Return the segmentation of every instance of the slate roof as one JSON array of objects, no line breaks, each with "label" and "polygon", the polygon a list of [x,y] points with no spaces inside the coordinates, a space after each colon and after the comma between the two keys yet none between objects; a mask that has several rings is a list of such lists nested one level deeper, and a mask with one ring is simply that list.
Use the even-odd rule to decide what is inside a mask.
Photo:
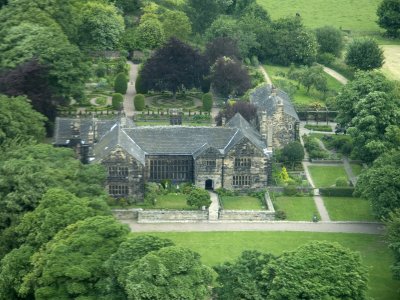
[{"label": "slate roof", "polygon": [[250,94],[250,102],[257,106],[259,109],[266,110],[268,116],[272,116],[275,112],[277,108],[278,102],[282,102],[284,106],[284,113],[291,116],[297,120],[299,120],[297,113],[291,101],[289,96],[284,92],[278,89],[275,97],[271,95],[272,93],[272,85],[265,84],[254,89]]}]

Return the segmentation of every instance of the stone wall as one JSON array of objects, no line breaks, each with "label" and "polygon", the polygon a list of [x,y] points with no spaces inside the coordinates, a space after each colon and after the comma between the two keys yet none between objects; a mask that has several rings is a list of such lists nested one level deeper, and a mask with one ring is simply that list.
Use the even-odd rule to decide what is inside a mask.
[{"label": "stone wall", "polygon": [[[195,158],[195,185],[201,188],[205,188],[206,180],[212,180],[213,189],[222,188],[222,175],[223,157],[220,152],[216,149],[211,147],[206,150],[200,155]],[[212,165],[214,161],[215,165]]]},{"label": "stone wall", "polygon": [[219,214],[219,220],[246,221],[270,221],[275,220],[275,212],[267,211],[250,211],[228,210],[221,210]]},{"label": "stone wall", "polygon": [[204,221],[208,221],[208,210],[203,211],[197,210],[199,211],[189,210],[144,210],[138,212],[138,223],[145,223],[168,222],[183,222]]},{"label": "stone wall", "polygon": [[115,217],[121,220],[138,220],[138,213],[143,210],[140,208],[138,209],[113,209],[112,212]]}]

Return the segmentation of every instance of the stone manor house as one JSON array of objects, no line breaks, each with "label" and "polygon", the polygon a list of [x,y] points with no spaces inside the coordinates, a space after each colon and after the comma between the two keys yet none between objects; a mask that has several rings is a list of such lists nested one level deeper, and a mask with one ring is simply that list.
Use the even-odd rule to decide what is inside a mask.
[{"label": "stone manor house", "polygon": [[270,179],[272,150],[298,138],[298,117],[287,95],[281,91],[277,91],[267,84],[254,90],[249,99],[258,107],[258,123],[253,127],[238,113],[221,127],[166,126],[135,126],[134,122],[126,118],[108,119],[84,118],[56,118],[54,145],[73,148],[82,161],[88,163],[101,163],[108,171],[106,186],[110,196],[132,198],[142,202],[144,195],[144,187],[147,182],[160,182],[166,179],[177,185],[188,182],[207,189],[224,188],[233,190],[260,189],[266,187]]}]

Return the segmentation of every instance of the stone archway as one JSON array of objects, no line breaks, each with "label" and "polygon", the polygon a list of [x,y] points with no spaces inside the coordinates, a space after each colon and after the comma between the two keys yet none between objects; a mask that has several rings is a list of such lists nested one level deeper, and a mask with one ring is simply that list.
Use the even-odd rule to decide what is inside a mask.
[{"label": "stone archway", "polygon": [[214,186],[213,180],[211,179],[207,179],[205,182],[205,189],[208,190],[213,190]]}]

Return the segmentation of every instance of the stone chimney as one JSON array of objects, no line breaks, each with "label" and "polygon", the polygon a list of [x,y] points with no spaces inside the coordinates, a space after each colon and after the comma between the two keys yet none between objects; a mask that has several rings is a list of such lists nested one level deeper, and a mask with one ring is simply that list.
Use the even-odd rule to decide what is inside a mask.
[{"label": "stone chimney", "polygon": [[87,143],[90,145],[93,145],[94,143],[94,131],[92,126],[90,126],[88,134],[88,139]]},{"label": "stone chimney", "polygon": [[226,122],[226,118],[224,117],[221,118],[221,122],[222,124],[220,125],[225,126]]}]

